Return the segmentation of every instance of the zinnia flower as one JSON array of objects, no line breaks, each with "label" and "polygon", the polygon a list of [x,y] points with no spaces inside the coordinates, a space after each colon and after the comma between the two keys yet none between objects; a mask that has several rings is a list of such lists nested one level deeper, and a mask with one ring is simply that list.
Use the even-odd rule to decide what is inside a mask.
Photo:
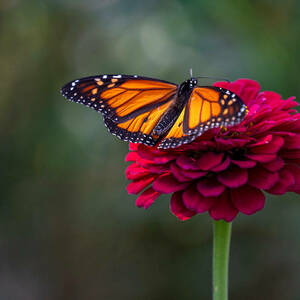
[{"label": "zinnia flower", "polygon": [[290,191],[300,194],[300,114],[293,108],[298,105],[292,96],[285,101],[278,93],[267,91],[260,92],[260,85],[252,80],[240,79],[234,82],[217,82],[215,86],[226,88],[238,95],[248,107],[249,112],[243,121],[238,125],[227,128],[217,128],[211,129],[199,137],[194,142],[173,149],[161,150],[140,144],[130,144],[126,161],[134,162],[126,169],[126,177],[132,181],[127,188],[129,194],[137,194],[141,192],[136,201],[137,206],[147,208],[162,194],[172,194],[170,208],[173,214],[181,220],[185,220],[195,215],[208,211],[211,217],[216,220],[222,219],[228,222],[232,221],[239,212],[249,215],[261,210],[265,203],[264,191],[271,194],[280,195]]}]

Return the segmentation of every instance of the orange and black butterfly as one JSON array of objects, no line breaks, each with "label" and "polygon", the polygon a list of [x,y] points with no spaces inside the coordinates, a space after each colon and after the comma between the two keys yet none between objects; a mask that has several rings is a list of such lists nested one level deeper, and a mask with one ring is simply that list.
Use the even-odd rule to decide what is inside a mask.
[{"label": "orange and black butterfly", "polygon": [[197,86],[197,78],[191,78],[179,85],[161,80],[133,75],[98,75],[75,80],[65,85],[61,91],[64,97],[72,101],[86,105],[103,114],[105,124],[111,133],[123,140],[153,146],[157,145],[163,149],[174,148],[192,141],[208,129],[239,124],[246,115],[246,107],[242,100],[232,92],[222,88],[210,86]]}]

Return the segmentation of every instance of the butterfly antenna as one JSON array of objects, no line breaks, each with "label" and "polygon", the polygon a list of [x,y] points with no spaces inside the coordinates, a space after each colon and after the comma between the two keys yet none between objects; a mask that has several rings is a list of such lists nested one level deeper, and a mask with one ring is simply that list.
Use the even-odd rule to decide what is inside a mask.
[{"label": "butterfly antenna", "polygon": [[204,76],[200,76],[195,78],[198,78],[196,79],[201,78],[205,78],[209,79],[222,80],[228,82],[230,82],[230,80],[223,78],[214,77]]},{"label": "butterfly antenna", "polygon": [[190,77],[192,78],[193,77],[192,72],[193,74],[192,69],[193,68],[190,68]]}]

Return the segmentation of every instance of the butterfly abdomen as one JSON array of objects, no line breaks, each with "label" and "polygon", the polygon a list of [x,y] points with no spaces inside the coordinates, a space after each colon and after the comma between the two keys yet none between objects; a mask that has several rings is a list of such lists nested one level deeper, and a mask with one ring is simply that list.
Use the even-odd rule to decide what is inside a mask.
[{"label": "butterfly abdomen", "polygon": [[183,105],[177,105],[176,101],[175,104],[176,105],[171,105],[171,106],[161,118],[158,123],[153,130],[153,134],[161,136],[162,135],[168,131],[173,125],[177,119],[183,108]]}]

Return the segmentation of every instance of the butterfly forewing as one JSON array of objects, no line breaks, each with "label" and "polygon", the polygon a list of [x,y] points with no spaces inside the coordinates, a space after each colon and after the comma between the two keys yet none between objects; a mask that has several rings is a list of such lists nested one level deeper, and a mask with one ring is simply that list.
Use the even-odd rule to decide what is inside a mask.
[{"label": "butterfly forewing", "polygon": [[105,116],[115,121],[113,122],[123,122],[125,117],[136,110],[138,110],[149,104],[158,103],[165,100],[165,98],[176,92],[177,85],[167,82],[145,77],[126,75],[98,75],[75,80],[65,85],[61,91],[66,98],[72,101],[86,105],[100,112]]}]

